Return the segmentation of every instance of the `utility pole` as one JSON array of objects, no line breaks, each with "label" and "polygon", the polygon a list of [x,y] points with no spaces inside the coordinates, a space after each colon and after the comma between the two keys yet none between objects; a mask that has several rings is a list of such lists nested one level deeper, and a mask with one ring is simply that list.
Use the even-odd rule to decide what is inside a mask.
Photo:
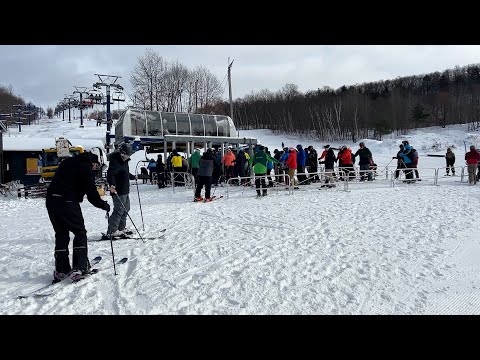
[{"label": "utility pole", "polygon": [[228,67],[228,73],[229,91],[230,109],[230,116],[233,121],[233,107],[232,96],[231,79],[231,67],[233,64],[234,60],[232,60]]},{"label": "utility pole", "polygon": [[100,81],[93,85],[94,88],[98,89],[102,86],[106,86],[106,113],[107,121],[106,144],[106,152],[109,153],[110,147],[110,140],[111,136],[110,134],[112,123],[110,108],[110,87],[114,87],[120,90],[124,90],[122,86],[116,83],[116,82],[120,76],[108,75],[94,74],[98,76]]},{"label": "utility pole", "polygon": [[150,111],[153,111],[153,75],[150,80]]},{"label": "utility pole", "polygon": [[198,79],[196,79],[195,82],[195,113],[197,113],[197,98],[198,100],[197,93],[197,87]]},{"label": "utility pole", "polygon": [[4,120],[0,120],[0,183],[4,183],[5,181],[3,159],[3,132],[6,132],[7,130],[6,124],[2,121]]},{"label": "utility pole", "polygon": [[80,97],[80,106],[79,104],[80,112],[80,119],[81,121],[80,128],[82,128],[84,127],[83,122],[83,106],[84,108],[83,102],[82,95],[87,92],[85,90],[88,88],[86,87],[79,87],[75,86],[73,87],[77,90],[72,93],[79,93]]}]

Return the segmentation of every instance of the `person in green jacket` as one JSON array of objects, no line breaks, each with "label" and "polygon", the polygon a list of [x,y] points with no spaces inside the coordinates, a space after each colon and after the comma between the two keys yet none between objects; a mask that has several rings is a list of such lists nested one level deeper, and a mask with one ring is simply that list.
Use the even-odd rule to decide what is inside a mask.
[{"label": "person in green jacket", "polygon": [[194,179],[196,179],[200,163],[201,156],[200,151],[198,148],[196,148],[193,153],[188,160],[189,167],[191,170],[192,175],[196,178]]},{"label": "person in green jacket", "polygon": [[[271,161],[272,162],[278,164],[281,163],[266,153],[264,152],[265,148],[262,146],[260,146],[258,151],[254,155],[254,156],[250,158],[249,163],[250,167],[253,166],[254,173],[256,176],[255,182],[257,194],[257,196],[267,196],[267,188],[265,178],[267,171],[267,162]],[[261,194],[260,188],[260,184],[263,191]]]}]

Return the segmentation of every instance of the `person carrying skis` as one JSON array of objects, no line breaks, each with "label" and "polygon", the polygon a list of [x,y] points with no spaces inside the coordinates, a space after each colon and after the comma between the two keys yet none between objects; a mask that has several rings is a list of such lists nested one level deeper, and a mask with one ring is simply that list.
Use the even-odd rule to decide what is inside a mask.
[{"label": "person carrying skis", "polygon": [[130,144],[124,143],[120,147],[109,155],[109,166],[107,172],[107,181],[110,186],[110,193],[112,196],[114,207],[113,211],[108,221],[108,226],[107,233],[102,235],[102,240],[108,240],[111,236],[116,237],[125,237],[133,232],[126,230],[126,221],[130,207],[129,193],[130,191],[130,180],[135,180],[136,177],[129,172],[129,164],[130,158],[134,151]]},{"label": "person carrying skis", "polygon": [[449,171],[450,173],[450,168],[452,172],[452,176],[455,176],[455,170],[454,166],[455,160],[455,155],[451,149],[452,148],[448,148],[446,154],[445,153],[446,165],[446,176],[450,176]]},{"label": "person carrying skis", "polygon": [[202,156],[199,163],[199,167],[197,175],[197,182],[194,200],[193,201],[195,202],[204,200],[201,195],[201,191],[204,185],[205,187],[205,202],[209,202],[213,200],[211,196],[212,175],[215,167],[220,167],[218,163],[215,160],[214,156],[213,149],[209,148]]},{"label": "person carrying skis", "polygon": [[[102,200],[97,190],[95,183],[93,170],[99,170],[102,162],[100,152],[90,151],[68,158],[61,162],[50,184],[47,189],[46,204],[47,211],[55,233],[55,268],[53,276],[53,283],[57,282],[69,276],[76,282],[90,272],[90,264],[88,259],[87,234],[80,205],[85,195],[90,203],[96,207],[109,212],[110,206],[107,201]],[[73,254],[72,265],[70,265],[69,254],[69,232],[74,233],[73,246]]]}]

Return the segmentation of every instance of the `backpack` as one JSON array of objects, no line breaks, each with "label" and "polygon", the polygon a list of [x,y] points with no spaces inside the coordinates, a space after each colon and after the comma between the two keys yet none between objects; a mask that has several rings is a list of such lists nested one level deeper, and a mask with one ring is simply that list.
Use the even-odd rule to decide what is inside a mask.
[{"label": "backpack", "polygon": [[413,164],[414,161],[415,155],[416,150],[413,147],[408,154],[407,155],[407,156]]},{"label": "backpack", "polygon": [[333,149],[330,148],[327,153],[326,156],[326,162],[330,163],[334,163],[335,161],[335,155]]}]

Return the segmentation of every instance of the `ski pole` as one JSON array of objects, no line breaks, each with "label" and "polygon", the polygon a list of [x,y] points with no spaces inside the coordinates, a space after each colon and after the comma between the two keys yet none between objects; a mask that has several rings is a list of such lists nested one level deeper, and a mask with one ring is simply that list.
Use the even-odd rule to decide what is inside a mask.
[{"label": "ski pole", "polygon": [[144,232],[145,230],[144,225],[143,214],[141,204],[139,191],[137,179],[137,175],[135,180],[137,191],[137,192],[139,203],[140,210],[142,222],[142,226]]},{"label": "ski pole", "polygon": [[126,210],[125,206],[121,200],[118,194],[116,192],[113,194],[117,195],[119,201],[127,214],[127,215],[132,223],[135,229],[139,235],[140,239],[145,243],[145,241],[139,232],[135,224],[132,219],[128,213],[127,208]]},{"label": "ski pole", "polygon": [[138,160],[135,170],[135,183],[136,185],[139,202],[140,209],[142,222],[143,231],[145,231],[144,224],[143,215],[140,198],[138,184],[138,166],[140,163],[141,162],[145,162],[147,161],[140,160],[139,162]]},{"label": "ski pole", "polygon": [[[110,233],[110,240],[112,255],[114,271],[114,274],[117,275],[116,270],[115,260],[114,258],[113,241],[113,233]],[[109,212],[106,212],[106,216],[108,224],[109,226]]]}]

